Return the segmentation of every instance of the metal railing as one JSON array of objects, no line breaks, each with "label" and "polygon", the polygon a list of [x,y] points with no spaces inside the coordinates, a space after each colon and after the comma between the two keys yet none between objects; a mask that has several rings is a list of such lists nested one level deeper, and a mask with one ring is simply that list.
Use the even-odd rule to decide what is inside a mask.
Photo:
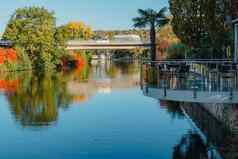
[{"label": "metal railing", "polygon": [[199,64],[234,64],[232,60],[222,59],[175,59],[159,60],[153,61],[146,59],[142,59],[142,63],[147,64],[145,63],[150,64],[172,64],[170,63],[179,64],[194,64],[192,63]]}]

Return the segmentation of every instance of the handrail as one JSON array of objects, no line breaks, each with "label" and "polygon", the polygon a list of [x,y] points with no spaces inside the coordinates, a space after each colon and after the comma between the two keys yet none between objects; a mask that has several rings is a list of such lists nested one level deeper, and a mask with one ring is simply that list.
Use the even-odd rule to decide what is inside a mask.
[{"label": "handrail", "polygon": [[176,59],[160,60],[153,61],[149,60],[143,60],[142,58],[142,63],[152,63],[156,64],[171,63],[179,63],[177,64],[186,63],[191,63],[206,64],[210,64],[219,63],[223,64],[226,63],[230,63],[235,64],[232,60],[222,59]]}]

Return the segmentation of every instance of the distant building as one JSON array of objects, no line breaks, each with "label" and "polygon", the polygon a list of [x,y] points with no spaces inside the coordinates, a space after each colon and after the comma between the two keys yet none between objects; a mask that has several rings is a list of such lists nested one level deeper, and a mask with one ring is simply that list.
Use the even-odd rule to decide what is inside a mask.
[{"label": "distant building", "polygon": [[132,43],[130,42],[140,43],[142,41],[139,35],[130,34],[128,35],[115,35],[112,40],[113,41],[117,42],[121,42]]}]

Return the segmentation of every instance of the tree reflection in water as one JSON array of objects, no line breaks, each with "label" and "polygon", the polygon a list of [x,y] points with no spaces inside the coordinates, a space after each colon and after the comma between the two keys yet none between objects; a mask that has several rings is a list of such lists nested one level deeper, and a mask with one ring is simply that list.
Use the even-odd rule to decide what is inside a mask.
[{"label": "tree reflection in water", "polygon": [[28,73],[20,77],[20,83],[18,87],[15,92],[7,95],[8,100],[10,104],[12,112],[18,121],[20,121],[23,126],[32,125],[47,125],[56,121],[58,114],[58,107],[67,108],[70,102],[70,96],[66,90],[66,82],[62,74],[58,73],[47,73],[39,75],[33,75]]},{"label": "tree reflection in water", "polygon": [[[134,75],[139,73],[135,64],[126,64],[126,66],[122,64],[117,65],[110,63],[107,68],[107,64],[96,67],[87,65],[83,68],[72,70],[67,70],[67,72],[55,72],[35,73],[29,72],[7,73],[1,76],[0,83],[0,91],[4,93],[8,100],[12,114],[16,120],[18,122],[23,126],[33,126],[40,127],[52,125],[57,121],[59,109],[67,110],[73,103],[77,103],[77,105],[88,100],[93,95],[97,93],[101,88],[99,87],[120,88],[126,88],[134,86],[138,83],[139,79],[133,77]],[[109,73],[112,67],[115,73]],[[103,76],[97,73],[98,70]],[[128,66],[128,71],[124,68]],[[104,78],[110,79],[109,82]],[[124,81],[124,76],[126,77]]]}]

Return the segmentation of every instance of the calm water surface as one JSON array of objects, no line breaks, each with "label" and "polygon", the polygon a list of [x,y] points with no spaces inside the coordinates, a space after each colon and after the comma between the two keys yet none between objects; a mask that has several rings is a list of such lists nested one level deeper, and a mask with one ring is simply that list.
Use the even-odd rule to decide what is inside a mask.
[{"label": "calm water surface", "polygon": [[[1,76],[0,83],[1,94],[0,97],[0,128],[1,132],[0,139],[0,158],[15,159],[51,159],[55,158],[60,159],[123,159],[130,159],[134,158],[141,159],[180,159],[184,158],[178,150],[185,152],[189,146],[188,141],[196,142],[195,146],[201,147],[202,144],[191,123],[181,110],[178,103],[169,103],[146,96],[140,87],[140,66],[137,64],[115,63],[117,64],[107,63],[103,64],[96,64],[72,71],[46,73],[43,75],[34,75],[29,72],[24,72],[16,74],[5,74]],[[194,155],[201,153],[206,154],[206,150],[193,149],[189,154]]]}]

